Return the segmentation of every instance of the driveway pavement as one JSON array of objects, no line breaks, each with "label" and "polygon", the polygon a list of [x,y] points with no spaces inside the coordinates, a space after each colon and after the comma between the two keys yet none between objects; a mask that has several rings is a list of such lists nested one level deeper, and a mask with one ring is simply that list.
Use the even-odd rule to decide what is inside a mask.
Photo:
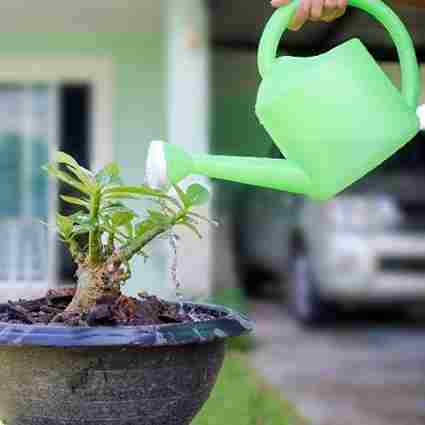
[{"label": "driveway pavement", "polygon": [[399,321],[347,321],[331,328],[313,331],[300,328],[287,314],[284,307],[270,303],[255,303],[252,315],[256,323],[256,335],[259,345],[252,358],[253,365],[273,384],[279,387],[284,393],[314,425],[425,425],[425,326]]}]

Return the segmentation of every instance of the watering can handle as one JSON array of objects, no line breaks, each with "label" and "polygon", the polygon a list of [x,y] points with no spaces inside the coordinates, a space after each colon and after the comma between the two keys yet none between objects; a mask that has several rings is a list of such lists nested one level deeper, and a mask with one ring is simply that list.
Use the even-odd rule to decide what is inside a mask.
[{"label": "watering can handle", "polygon": [[[407,104],[412,108],[416,109],[418,105],[420,93],[420,74],[414,46],[411,38],[406,28],[397,15],[386,5],[380,0],[348,0],[349,5],[364,10],[381,22],[390,34],[396,45],[400,61],[402,78],[402,94]],[[272,16],[266,26],[260,42],[258,56],[258,64],[260,75],[264,78],[268,71],[275,61],[280,40],[283,34],[287,28],[299,5],[300,0],[295,0],[287,6],[279,8]]]}]

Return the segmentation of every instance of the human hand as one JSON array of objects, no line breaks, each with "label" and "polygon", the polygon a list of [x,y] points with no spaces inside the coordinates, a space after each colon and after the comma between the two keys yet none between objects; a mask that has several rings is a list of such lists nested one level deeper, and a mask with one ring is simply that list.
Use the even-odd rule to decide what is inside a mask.
[{"label": "human hand", "polygon": [[[321,21],[330,22],[338,18],[344,14],[347,6],[347,0],[301,0],[300,4],[296,13],[289,26],[290,29],[296,31],[300,29],[308,20],[313,21]],[[273,7],[278,7],[288,4],[293,0],[270,0]]]}]

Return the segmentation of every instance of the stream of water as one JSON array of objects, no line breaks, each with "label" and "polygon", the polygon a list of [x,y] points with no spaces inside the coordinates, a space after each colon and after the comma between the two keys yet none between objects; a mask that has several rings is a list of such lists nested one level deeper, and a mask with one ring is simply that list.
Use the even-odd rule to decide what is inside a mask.
[{"label": "stream of water", "polygon": [[178,245],[179,237],[175,233],[171,232],[168,239],[172,252],[172,259],[170,271],[171,273],[171,279],[175,289],[175,293],[179,307],[179,314],[183,314],[184,310],[183,309],[183,295],[181,291],[181,283],[178,277]]}]

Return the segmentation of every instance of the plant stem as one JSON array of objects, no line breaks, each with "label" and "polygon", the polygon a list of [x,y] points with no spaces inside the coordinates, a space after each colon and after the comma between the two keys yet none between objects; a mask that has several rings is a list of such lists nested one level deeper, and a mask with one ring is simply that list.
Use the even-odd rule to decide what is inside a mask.
[{"label": "plant stem", "polygon": [[[97,226],[94,230],[89,232],[89,260],[91,264],[95,264],[99,261],[100,253],[100,234],[99,229]],[[91,201],[90,210],[90,221],[93,223],[98,221],[97,219],[99,211],[100,206],[101,194],[98,190],[92,197]]]},{"label": "plant stem", "polygon": [[73,259],[76,259],[78,256],[79,252],[79,248],[78,244],[75,240],[71,239],[66,243],[68,243],[68,247],[71,255]]},{"label": "plant stem", "polygon": [[107,254],[108,256],[112,254],[114,250],[114,246],[115,234],[116,233],[113,232],[109,233],[107,245],[107,250],[106,248]]}]

